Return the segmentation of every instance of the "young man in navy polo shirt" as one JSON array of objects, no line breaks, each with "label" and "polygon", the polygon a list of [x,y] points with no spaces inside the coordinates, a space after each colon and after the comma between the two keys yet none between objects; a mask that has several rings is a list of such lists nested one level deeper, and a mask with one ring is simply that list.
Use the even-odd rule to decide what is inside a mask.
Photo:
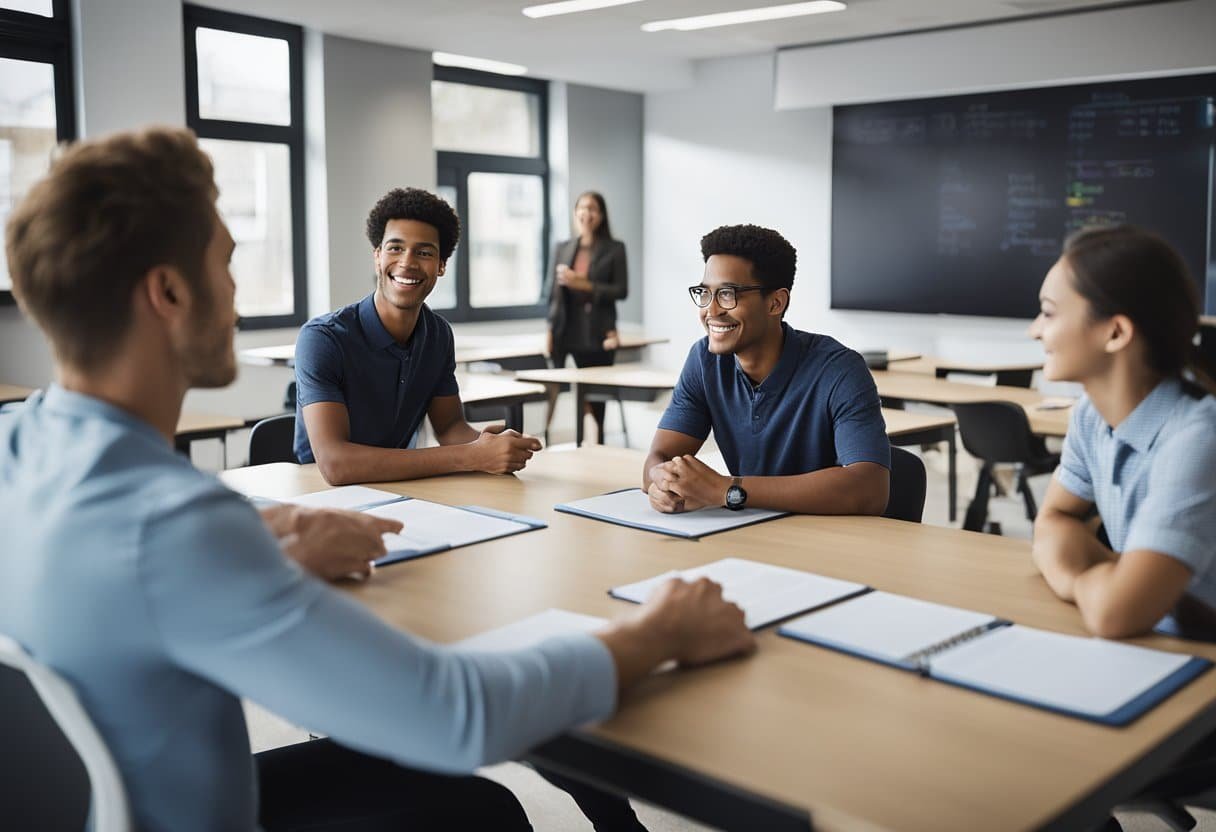
[{"label": "young man in navy polo shirt", "polygon": [[[309,321],[300,332],[295,355],[297,394],[295,452],[300,463],[315,462],[330,485],[410,479],[461,471],[507,473],[521,470],[541,445],[537,439],[498,427],[478,432],[465,421],[455,374],[454,340],[450,324],[424,304],[456,246],[460,232],[458,216],[445,201],[427,191],[411,188],[392,190],[373,207],[365,229],[372,248],[377,289],[361,301]],[[440,446],[421,449],[407,448],[426,415]]]},{"label": "young man in navy polo shirt", "polygon": [[[655,509],[668,513],[691,511],[705,506],[758,507],[814,514],[882,514],[888,500],[890,449],[875,384],[860,355],[827,336],[799,331],[784,323],[796,266],[796,250],[777,232],[752,225],[719,227],[701,240],[705,269],[701,283],[688,289],[708,335],[692,347],[669,406],[661,420],[644,467],[643,484]],[[711,430],[732,476],[721,475],[694,457]]]}]

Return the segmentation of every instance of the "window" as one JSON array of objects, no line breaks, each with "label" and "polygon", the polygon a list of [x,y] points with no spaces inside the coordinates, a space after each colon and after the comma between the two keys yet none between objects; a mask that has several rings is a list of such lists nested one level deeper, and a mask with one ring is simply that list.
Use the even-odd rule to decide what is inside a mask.
[{"label": "window", "polygon": [[[5,228],[10,213],[28,190],[48,169],[52,153],[59,142],[76,138],[72,86],[70,11],[70,0],[0,0],[0,229]],[[12,285],[5,258],[0,254],[0,304],[13,304]]]},{"label": "window", "polygon": [[232,264],[241,329],[297,326],[306,320],[307,279],[305,253],[303,84],[301,27],[188,5],[184,6],[187,122],[214,163],[219,194],[218,208],[236,243]]},{"label": "window", "polygon": [[546,123],[547,91],[544,81],[436,66],[432,88],[433,136],[437,154],[439,193],[458,211],[463,229],[462,242],[428,303],[453,322],[544,316],[543,292],[549,223]]}]

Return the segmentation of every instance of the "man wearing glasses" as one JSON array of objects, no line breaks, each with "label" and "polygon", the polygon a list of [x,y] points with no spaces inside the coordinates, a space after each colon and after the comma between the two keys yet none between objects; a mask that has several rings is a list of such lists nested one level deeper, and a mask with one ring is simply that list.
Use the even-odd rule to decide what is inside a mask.
[{"label": "man wearing glasses", "polygon": [[[827,336],[797,330],[784,323],[796,266],[796,249],[776,231],[751,225],[719,227],[701,240],[705,269],[701,283],[688,289],[708,336],[692,346],[669,406],[659,423],[643,472],[643,485],[654,509],[671,514],[715,505],[737,510],[748,506],[815,514],[882,514],[888,500],[890,449],[875,384],[860,355]],[[711,429],[731,476],[721,475],[695,457]]]}]

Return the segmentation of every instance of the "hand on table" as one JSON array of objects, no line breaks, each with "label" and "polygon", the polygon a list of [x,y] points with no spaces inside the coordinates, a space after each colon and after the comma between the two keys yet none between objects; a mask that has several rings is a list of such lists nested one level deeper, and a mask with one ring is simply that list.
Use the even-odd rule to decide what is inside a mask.
[{"label": "hand on table", "polygon": [[744,613],[737,605],[722,598],[722,586],[706,577],[689,583],[675,577],[656,589],[637,613],[644,622],[656,628],[661,636],[670,639],[671,657],[683,665],[698,665],[750,651],[755,648],[754,636],[746,626]]},{"label": "hand on table", "polygon": [[374,568],[371,562],[387,553],[382,534],[399,532],[402,526],[401,522],[352,511],[333,509],[296,507],[286,535],[280,538],[280,546],[285,553],[312,574],[327,581],[348,576],[368,577]]},{"label": "hand on table", "polygon": [[648,493],[652,507],[664,512],[692,511],[708,506],[724,506],[726,492],[731,481],[692,455],[683,455],[655,466],[650,471],[651,487]]},{"label": "hand on table", "polygon": [[539,439],[499,425],[486,427],[471,445],[474,453],[473,467],[479,471],[498,474],[515,472],[524,468],[535,452],[541,450],[542,446]]}]

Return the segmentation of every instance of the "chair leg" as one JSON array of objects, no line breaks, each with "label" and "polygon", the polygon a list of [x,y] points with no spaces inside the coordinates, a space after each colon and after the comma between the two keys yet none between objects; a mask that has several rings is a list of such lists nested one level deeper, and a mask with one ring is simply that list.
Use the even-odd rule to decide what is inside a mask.
[{"label": "chair leg", "polygon": [[619,406],[623,432],[624,436],[624,443],[627,448],[631,447],[628,431],[624,401],[618,393],[616,398]]},{"label": "chair leg", "polygon": [[963,525],[963,530],[982,532],[988,512],[989,494],[993,484],[992,470],[990,464],[984,462],[979,473],[975,493],[966,513]]},{"label": "chair leg", "polygon": [[1033,522],[1037,516],[1037,505],[1030,487],[1024,466],[1020,466],[1018,471],[1017,488],[1021,492],[1024,502],[1027,519]]}]

